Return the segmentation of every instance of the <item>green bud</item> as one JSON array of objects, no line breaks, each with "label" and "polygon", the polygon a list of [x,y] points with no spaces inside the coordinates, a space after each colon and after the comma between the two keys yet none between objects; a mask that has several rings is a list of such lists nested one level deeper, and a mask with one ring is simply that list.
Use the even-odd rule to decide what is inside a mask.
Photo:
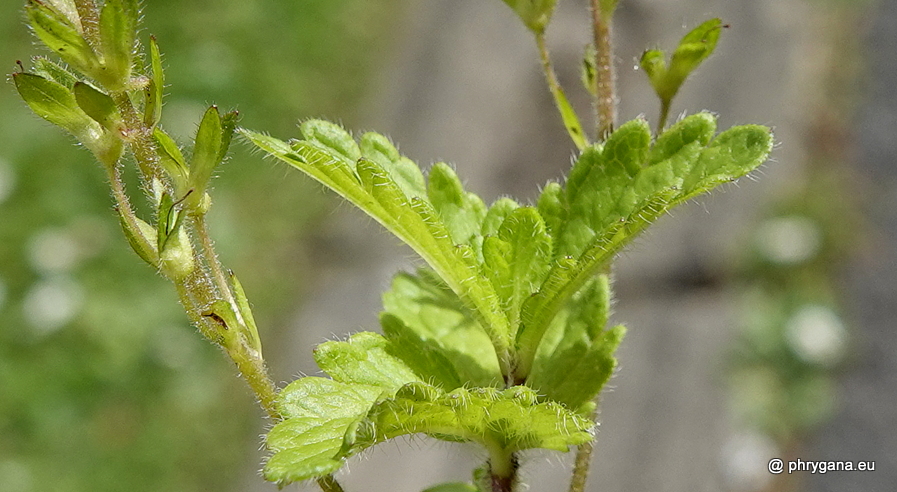
[{"label": "green bud", "polygon": [[528,29],[537,34],[542,34],[549,23],[555,7],[557,0],[502,0],[514,10],[524,23]]},{"label": "green bud", "polygon": [[712,19],[703,23],[682,38],[672,56],[668,67],[666,63],[664,51],[658,50],[648,50],[641,57],[640,66],[646,73],[655,91],[664,103],[668,104],[675,96],[686,79],[713,51],[717,44],[723,25],[721,19]]},{"label": "green bud", "polygon": [[77,13],[70,10],[71,2],[59,2],[47,3],[36,0],[29,0],[26,6],[26,14],[30,24],[38,38],[50,49],[56,53],[67,63],[86,74],[96,74],[101,67],[100,59],[83,37],[81,25],[78,21]]}]

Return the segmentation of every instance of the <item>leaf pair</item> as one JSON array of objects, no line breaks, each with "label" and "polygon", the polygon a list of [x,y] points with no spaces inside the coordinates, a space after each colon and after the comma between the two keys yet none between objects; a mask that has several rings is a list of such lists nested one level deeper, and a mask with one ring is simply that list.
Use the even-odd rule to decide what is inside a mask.
[{"label": "leaf pair", "polygon": [[396,348],[394,343],[374,333],[358,333],[345,342],[327,342],[316,349],[315,358],[321,368],[334,379],[306,377],[292,383],[279,394],[280,412],[286,419],[276,425],[267,436],[267,445],[274,453],[263,471],[267,479],[283,483],[320,477],[337,471],[347,458],[383,441],[403,435],[424,434],[445,440],[478,442],[494,453],[511,453],[525,449],[542,448],[566,451],[568,447],[588,441],[593,423],[554,402],[541,402],[534,391],[525,387],[513,387],[503,391],[492,388],[458,388],[448,391],[426,382],[400,359],[390,354]]}]

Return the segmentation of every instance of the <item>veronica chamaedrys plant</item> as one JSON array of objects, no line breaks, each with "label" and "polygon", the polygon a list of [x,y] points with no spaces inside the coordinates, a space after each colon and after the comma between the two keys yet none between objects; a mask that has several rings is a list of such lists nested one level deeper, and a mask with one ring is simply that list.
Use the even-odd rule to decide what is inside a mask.
[{"label": "veronica chamaedrys plant", "polygon": [[[655,220],[675,206],[754,170],[768,155],[773,140],[767,128],[748,124],[717,134],[716,119],[710,112],[690,115],[663,131],[670,102],[686,77],[714,49],[722,24],[712,19],[684,37],[667,67],[660,52],[647,52],[642,63],[664,107],[656,135],[642,118],[616,127],[610,43],[615,1],[592,0],[595,41],[586,51],[583,80],[596,102],[596,141],[590,140],[555,76],[544,38],[556,1],[505,0],[533,34],[550,91],[578,154],[566,180],[546,183],[535,205],[504,198],[488,204],[466,189],[450,166],[439,162],[426,173],[377,132],[354,136],[336,124],[310,119],[300,124],[300,138],[285,141],[237,126],[237,113],[221,114],[215,105],[207,109],[197,130],[190,158],[159,125],[164,81],[159,47],[151,37],[146,63],[136,34],[138,10],[135,0],[29,0],[25,11],[38,38],[70,66],[38,58],[31,70],[12,74],[18,91],[35,113],[70,132],[89,149],[106,169],[122,228],[134,251],[173,283],[192,322],[233,360],[275,423],[265,440],[272,453],[263,476],[280,484],[314,479],[326,491],[343,490],[333,476],[351,456],[398,435],[423,434],[442,440],[478,443],[489,459],[474,472],[472,483],[443,484],[438,491],[516,491],[520,453],[537,448],[561,451],[580,446],[571,491],[583,490],[593,436],[596,399],[616,366],[614,354],[626,330],[621,326],[608,327],[611,293],[610,269],[615,255]],[[259,335],[245,294],[235,275],[218,263],[204,217],[213,203],[206,190],[211,175],[224,158],[235,131],[268,154],[295,167],[356,206],[412,248],[427,264],[415,272],[399,272],[383,297],[382,334],[365,332],[317,346],[314,360],[328,377],[302,377],[279,391],[267,375]],[[131,154],[156,215],[150,222],[136,216],[121,178],[122,155]]]}]

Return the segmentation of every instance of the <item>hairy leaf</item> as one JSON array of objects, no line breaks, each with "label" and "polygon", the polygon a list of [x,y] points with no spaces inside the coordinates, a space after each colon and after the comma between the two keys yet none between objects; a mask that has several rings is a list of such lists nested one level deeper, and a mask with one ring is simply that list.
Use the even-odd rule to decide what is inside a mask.
[{"label": "hairy leaf", "polygon": [[492,388],[458,389],[446,393],[424,383],[412,383],[400,389],[394,397],[378,402],[355,430],[352,441],[347,435],[346,445],[348,453],[354,453],[397,436],[421,433],[445,440],[464,442],[469,441],[480,443],[488,449],[509,453],[536,448],[567,451],[569,446],[580,444],[591,439],[592,422],[572,412],[556,402],[539,402],[538,395],[531,389],[524,386],[517,386],[501,391]]},{"label": "hairy leaf", "polygon": [[265,479],[282,483],[306,480],[326,475],[337,470],[343,463],[340,453],[347,430],[361,420],[384,391],[381,387],[358,384],[347,384],[323,378],[305,377],[290,383],[278,396],[279,411],[285,419],[276,425],[266,436],[266,445],[274,452],[264,468]]},{"label": "hairy leaf", "polygon": [[[484,330],[454,293],[434,277],[432,272],[420,271],[417,276],[401,272],[394,278],[391,289],[382,295],[385,312],[382,318],[384,332],[388,339],[406,342],[394,344],[395,355],[412,367],[426,368],[425,372],[417,371],[423,377],[432,378],[448,391],[462,385],[473,386],[493,386],[502,384],[502,377],[497,356]],[[440,365],[443,360],[451,364],[447,367]],[[425,351],[418,347],[429,347]],[[404,344],[413,340],[413,344]]]},{"label": "hairy leaf", "polygon": [[[463,302],[488,334],[500,357],[504,372],[509,372],[510,322],[500,307],[500,302],[490,283],[480,275],[477,254],[470,245],[454,243],[452,233],[429,196],[407,196],[404,189],[414,189],[420,184],[413,175],[401,186],[393,176],[394,166],[389,170],[368,158],[357,159],[357,169],[353,158],[361,152],[346,132],[334,130],[332,124],[315,126],[306,121],[303,131],[307,125],[311,129],[305,140],[295,141],[290,145],[271,137],[243,130],[243,134],[255,144],[272,155],[296,167],[356,205],[409,245],[430,265]],[[442,196],[449,191],[449,177],[443,170],[437,180],[439,184],[433,190],[443,214],[452,215],[448,210],[450,201],[458,197]],[[472,195],[461,192],[460,201],[476,208],[475,217],[484,217],[483,208]],[[458,224],[453,224],[455,234],[459,234]]]},{"label": "hairy leaf", "polygon": [[345,341],[332,341],[321,344],[314,351],[315,360],[320,368],[336,381],[344,383],[361,384],[378,386],[394,392],[406,383],[422,380],[403,362],[389,353],[389,341],[382,336],[372,332],[359,332]]}]

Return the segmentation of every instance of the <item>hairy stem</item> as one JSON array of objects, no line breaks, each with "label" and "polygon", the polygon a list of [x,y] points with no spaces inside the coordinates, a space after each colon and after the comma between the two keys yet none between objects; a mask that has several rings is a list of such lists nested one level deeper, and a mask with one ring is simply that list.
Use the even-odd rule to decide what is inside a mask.
[{"label": "hairy stem", "polygon": [[[569,492],[584,492],[587,479],[590,467],[592,455],[597,437],[593,437],[591,440],[577,447],[577,451]],[[598,414],[598,405],[591,415],[592,422],[597,422]]]},{"label": "hairy stem", "polygon": [[517,457],[515,453],[507,451],[496,443],[491,446],[487,446],[490,456],[487,465],[489,473],[489,480],[490,492],[513,492],[516,488],[518,481],[517,473],[519,466]]},{"label": "hairy stem", "polygon": [[613,61],[612,36],[612,15],[606,15],[601,6],[601,0],[591,0],[591,8],[593,24],[594,45],[596,52],[595,66],[596,72],[596,93],[594,103],[596,118],[596,133],[599,141],[603,141],[613,131],[616,121],[617,104],[615,90],[615,77]]},{"label": "hairy stem", "polygon": [[195,232],[199,239],[205,260],[209,267],[215,284],[220,293],[224,298],[232,307],[238,316],[240,312],[237,306],[223,267],[214,250],[214,245],[208,230],[207,222],[205,219],[205,214],[192,215],[194,223]]},{"label": "hairy stem", "polygon": [[323,492],[344,492],[344,490],[337,480],[336,480],[332,474],[317,479],[316,482]]}]

